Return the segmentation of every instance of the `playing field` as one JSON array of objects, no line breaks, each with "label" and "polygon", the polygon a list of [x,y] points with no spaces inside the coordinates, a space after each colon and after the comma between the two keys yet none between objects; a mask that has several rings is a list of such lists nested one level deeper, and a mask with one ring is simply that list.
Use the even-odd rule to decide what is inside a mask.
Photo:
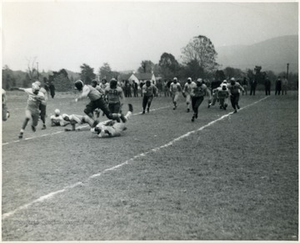
[{"label": "playing field", "polygon": [[[123,136],[114,138],[100,139],[88,130],[73,132],[64,132],[64,128],[52,127],[47,119],[47,130],[41,130],[41,122],[34,134],[28,124],[23,139],[19,141],[18,136],[23,120],[27,96],[21,92],[8,92],[8,107],[11,113],[10,119],[2,124],[2,241],[55,241],[134,240],[298,240],[298,92],[294,91],[285,96],[265,96],[261,91],[255,96],[241,96],[240,104],[241,108],[237,114],[233,114],[230,105],[227,111],[220,110],[218,106],[207,108],[207,100],[200,106],[198,119],[192,124],[191,119],[192,113],[187,113],[184,100],[181,96],[177,111],[172,110],[171,97],[155,97],[149,114],[141,115],[142,98],[127,98],[122,111],[127,112],[127,103],[133,103],[134,114],[128,122]],[[57,107],[64,113],[82,114],[87,99],[74,104],[75,94],[58,93],[56,99],[49,99],[47,108],[48,118]]]}]

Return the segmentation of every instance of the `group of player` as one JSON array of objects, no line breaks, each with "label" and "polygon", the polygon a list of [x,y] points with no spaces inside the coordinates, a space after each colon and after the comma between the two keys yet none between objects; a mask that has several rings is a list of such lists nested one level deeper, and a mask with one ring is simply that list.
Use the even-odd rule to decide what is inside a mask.
[{"label": "group of player", "polygon": [[173,110],[176,110],[179,97],[181,92],[185,99],[187,108],[187,112],[193,111],[193,115],[191,121],[194,122],[198,117],[198,113],[199,107],[202,103],[205,97],[208,96],[208,108],[209,108],[219,102],[220,108],[226,110],[228,103],[227,101],[230,97],[231,104],[235,114],[240,107],[239,105],[240,91],[244,92],[244,88],[234,79],[236,78],[231,78],[229,83],[226,79],[223,81],[220,86],[212,90],[210,90],[200,77],[196,81],[192,81],[192,78],[189,77],[183,88],[181,86],[176,77],[174,77],[173,81],[170,85],[170,91],[172,99],[173,105],[174,105]]},{"label": "group of player", "polygon": [[[86,106],[84,110],[85,115],[78,115],[74,114],[70,115],[66,114],[61,115],[59,109],[55,109],[54,115],[50,116],[51,126],[66,126],[70,124],[72,128],[66,128],[65,131],[76,131],[76,125],[88,123],[87,124],[92,128],[91,131],[101,137],[110,136],[108,137],[120,136],[122,131],[127,129],[124,124],[130,117],[133,111],[133,106],[128,103],[129,110],[125,116],[121,111],[121,99],[123,94],[121,89],[117,85],[117,81],[113,78],[108,86],[103,89],[98,86],[96,80],[90,85],[84,84],[81,80],[75,81],[75,88],[82,93],[75,100],[75,102],[86,97],[87,97],[91,100]],[[40,118],[43,123],[42,130],[46,129],[45,119],[46,120],[47,91],[42,87],[40,81],[35,81],[30,88],[16,88],[15,90],[25,91],[28,96],[27,103],[25,110],[25,117],[19,135],[19,139],[22,139],[25,130],[30,120],[32,121],[31,126],[32,131],[35,132]],[[104,122],[100,122],[94,117],[98,110],[98,118],[101,109],[109,120]],[[2,90],[2,102],[5,106],[1,105],[3,110],[7,110],[6,105],[6,94],[4,90]],[[3,116],[3,122],[7,119]]]},{"label": "group of player", "polygon": [[[85,84],[80,80],[76,81],[74,85],[77,90],[82,93],[74,101],[76,102],[87,97],[91,101],[86,105],[83,115],[70,114],[60,114],[60,110],[56,109],[50,118],[51,126],[64,126],[71,125],[71,129],[66,127],[64,131],[74,131],[79,130],[75,125],[88,124],[92,132],[98,134],[99,137],[112,136],[120,136],[122,131],[126,130],[125,123],[133,113],[133,108],[131,104],[128,105],[129,107],[127,114],[123,115],[121,108],[124,101],[124,96],[122,88],[118,84],[117,79],[111,79],[109,83],[99,83],[94,79],[91,84]],[[185,99],[187,108],[187,112],[193,111],[193,115],[191,121],[194,122],[198,117],[198,113],[199,107],[202,103],[205,97],[208,96],[208,109],[219,101],[220,109],[226,110],[229,97],[235,114],[239,108],[239,101],[240,91],[244,92],[243,87],[232,77],[228,83],[225,79],[221,85],[210,92],[210,90],[200,77],[195,81],[188,77],[183,89],[175,76],[170,86],[170,90],[173,106],[173,110],[176,110],[179,97],[181,93]],[[19,139],[23,138],[24,131],[30,119],[32,120],[31,128],[35,133],[39,118],[43,123],[42,129],[46,129],[45,119],[46,119],[47,93],[39,81],[32,83],[32,88],[17,88],[28,94],[27,105],[25,111],[25,118],[19,134]],[[150,111],[150,107],[153,99],[158,90],[156,86],[148,79],[142,89],[143,94],[142,109],[143,107],[142,115]],[[102,122],[98,120],[101,111],[110,120]]]}]

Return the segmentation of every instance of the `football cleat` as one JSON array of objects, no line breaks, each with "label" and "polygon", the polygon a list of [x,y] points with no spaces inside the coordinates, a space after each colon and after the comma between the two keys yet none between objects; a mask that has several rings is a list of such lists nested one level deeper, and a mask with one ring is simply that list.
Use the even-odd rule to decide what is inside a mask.
[{"label": "football cleat", "polygon": [[195,119],[194,115],[191,120],[193,123]]},{"label": "football cleat", "polygon": [[239,109],[240,109],[240,107],[237,103],[236,107]]},{"label": "football cleat", "polygon": [[147,112],[149,113],[149,108],[147,108]]},{"label": "football cleat", "polygon": [[43,126],[41,130],[45,130],[46,129],[46,125],[44,123]]},{"label": "football cleat", "polygon": [[32,125],[31,127],[33,132],[36,132],[36,127]]},{"label": "football cleat", "polygon": [[141,113],[144,114],[145,114],[145,110]]},{"label": "football cleat", "polygon": [[23,137],[23,133],[22,131],[19,135],[19,139],[22,139]]}]

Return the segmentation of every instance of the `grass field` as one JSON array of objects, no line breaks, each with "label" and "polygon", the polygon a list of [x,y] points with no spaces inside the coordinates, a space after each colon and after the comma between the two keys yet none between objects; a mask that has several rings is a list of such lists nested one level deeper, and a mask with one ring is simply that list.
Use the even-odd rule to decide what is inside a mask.
[{"label": "grass field", "polygon": [[[26,103],[26,95],[21,92],[8,92],[8,105],[11,115],[8,121],[2,124],[2,241],[50,241],[135,240],[283,240],[298,241],[298,92],[290,92],[285,96],[272,96],[266,97],[261,92],[254,96],[241,96],[240,104],[241,108],[237,114],[233,114],[231,107],[226,111],[220,110],[218,106],[208,109],[206,101],[200,106],[199,117],[193,124],[191,120],[192,113],[186,113],[186,108],[182,96],[177,110],[173,111],[170,97],[155,97],[149,114],[140,115],[142,98],[127,98],[125,104],[132,103],[134,107],[134,114],[128,124],[123,136],[115,138],[101,139],[88,131],[65,132],[59,127],[50,127],[49,120],[47,130],[41,130],[41,123],[34,134],[29,125],[25,131],[23,141],[18,141],[18,134],[24,118],[24,110]],[[74,94],[58,93],[56,99],[49,99],[47,108],[48,116],[58,107],[62,113],[82,114],[86,101],[75,103],[70,102],[76,98]]]}]

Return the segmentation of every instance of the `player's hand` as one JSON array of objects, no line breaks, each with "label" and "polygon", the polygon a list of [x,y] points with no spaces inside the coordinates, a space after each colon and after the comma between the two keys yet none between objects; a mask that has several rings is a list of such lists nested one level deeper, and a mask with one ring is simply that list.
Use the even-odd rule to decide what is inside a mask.
[{"label": "player's hand", "polygon": [[78,98],[76,98],[75,100],[76,104],[78,102]]}]

